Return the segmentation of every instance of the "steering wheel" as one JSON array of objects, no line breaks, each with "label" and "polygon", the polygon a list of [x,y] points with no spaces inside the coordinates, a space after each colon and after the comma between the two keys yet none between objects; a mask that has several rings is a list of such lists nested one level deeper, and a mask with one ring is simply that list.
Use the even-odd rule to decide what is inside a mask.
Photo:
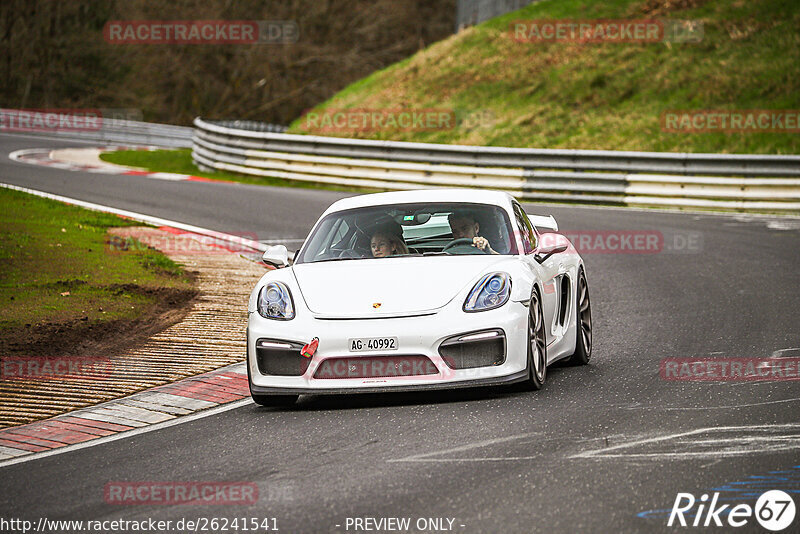
[{"label": "steering wheel", "polygon": [[479,247],[474,246],[472,238],[459,238],[450,242],[443,248],[442,252],[448,252],[456,254],[486,254],[487,252],[478,248]]},{"label": "steering wheel", "polygon": [[346,249],[340,253],[338,257],[341,258],[365,258],[364,254],[363,254],[356,250],[352,249]]}]

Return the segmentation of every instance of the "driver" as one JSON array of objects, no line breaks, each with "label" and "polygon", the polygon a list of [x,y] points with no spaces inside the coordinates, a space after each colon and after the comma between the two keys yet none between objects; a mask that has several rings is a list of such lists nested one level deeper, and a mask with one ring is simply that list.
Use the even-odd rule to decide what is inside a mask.
[{"label": "driver", "polygon": [[448,220],[454,239],[472,239],[473,245],[485,253],[500,254],[492,249],[487,239],[478,235],[480,227],[473,214],[467,211],[454,211],[448,216]]}]

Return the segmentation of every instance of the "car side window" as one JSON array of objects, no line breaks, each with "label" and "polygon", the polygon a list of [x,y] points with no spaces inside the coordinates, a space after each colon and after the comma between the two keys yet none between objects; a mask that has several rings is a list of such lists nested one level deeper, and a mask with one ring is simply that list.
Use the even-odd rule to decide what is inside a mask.
[{"label": "car side window", "polygon": [[524,210],[520,210],[527,229],[530,240],[532,250],[535,250],[538,246],[538,242],[537,233]]},{"label": "car side window", "polygon": [[524,254],[531,254],[536,247],[536,238],[535,233],[529,220],[520,206],[515,203],[514,206],[514,211],[520,233],[522,239]]}]

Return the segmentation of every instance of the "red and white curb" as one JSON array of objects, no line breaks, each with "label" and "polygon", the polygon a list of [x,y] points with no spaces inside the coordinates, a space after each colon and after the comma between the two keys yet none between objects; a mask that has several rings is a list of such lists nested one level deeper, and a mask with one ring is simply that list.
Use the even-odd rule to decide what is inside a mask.
[{"label": "red and white curb", "polygon": [[[233,409],[251,402],[245,363],[240,362],[209,372],[127,396],[24,425],[0,429],[0,467],[2,467],[129,437]],[[111,213],[155,226],[180,235],[202,236],[204,242],[223,248],[242,252],[242,247],[263,253],[267,246],[258,241],[178,222],[4,183],[0,183],[0,187],[11,189],[101,212]]]},{"label": "red and white curb", "polygon": [[[44,148],[34,148],[14,151],[8,155],[11,160],[23,163],[39,165],[66,170],[105,174],[140,176],[144,178],[172,181],[217,182],[228,182],[226,181],[184,174],[161,172],[153,172],[112,164],[98,160],[87,164],[86,160],[91,158],[76,158],[64,157],[65,150],[56,150]],[[112,146],[76,149],[68,149],[72,152],[86,152],[93,154],[125,150],[138,150],[147,151],[162,150],[162,148],[150,146],[129,146],[111,145]]]},{"label": "red and white curb", "polygon": [[179,420],[194,413],[213,409],[250,398],[245,362],[227,366],[220,369],[147,390],[133,395],[73,411],[45,420],[0,430],[0,467],[20,460],[118,434],[122,435],[142,429],[151,425]]}]

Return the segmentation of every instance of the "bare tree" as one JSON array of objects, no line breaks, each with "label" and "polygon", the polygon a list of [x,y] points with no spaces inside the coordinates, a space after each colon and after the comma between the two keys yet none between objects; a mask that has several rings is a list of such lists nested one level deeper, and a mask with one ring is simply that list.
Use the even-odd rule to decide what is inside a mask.
[{"label": "bare tree", "polygon": [[[447,36],[453,29],[456,0],[187,0],[171,1],[69,0],[4,0],[0,5],[0,105],[7,107],[112,107],[141,109],[148,120],[188,124],[194,116],[253,119],[285,124],[354,81],[410,55],[422,47]],[[297,43],[277,45],[178,45],[110,44],[103,39],[103,27],[110,20],[295,20],[300,32]]]}]

